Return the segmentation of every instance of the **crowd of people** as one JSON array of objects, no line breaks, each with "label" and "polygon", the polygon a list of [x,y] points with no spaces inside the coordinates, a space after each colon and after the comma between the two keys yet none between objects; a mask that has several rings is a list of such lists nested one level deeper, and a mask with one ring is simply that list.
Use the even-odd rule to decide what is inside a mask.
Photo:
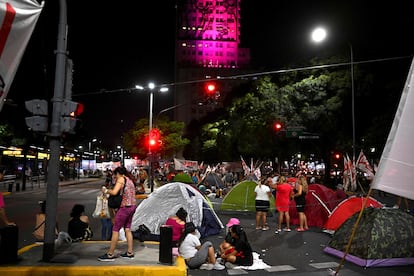
[{"label": "crowd of people", "polygon": [[[189,219],[191,211],[179,206],[174,215],[169,216],[163,224],[172,227],[172,241],[171,248],[176,248],[178,252],[185,260],[187,267],[191,269],[220,270],[237,266],[249,266],[253,264],[253,253],[245,231],[238,218],[231,218],[226,225],[226,236],[216,249],[209,240],[201,240],[200,233],[194,223]],[[101,205],[102,210],[92,217],[100,217],[102,224],[101,239],[111,241],[107,252],[98,257],[98,261],[113,261],[118,257],[129,259],[134,259],[134,237],[131,230],[133,216],[137,206],[136,195],[145,190],[145,184],[148,176],[145,170],[141,169],[130,172],[124,167],[118,167],[113,172],[108,169],[105,184],[99,192],[98,198],[106,203]],[[307,177],[303,175],[296,176],[294,182],[283,175],[268,175],[257,181],[254,189],[255,199],[255,229],[265,231],[270,229],[267,219],[268,213],[271,207],[271,202],[274,197],[274,206],[278,214],[275,230],[275,234],[292,231],[289,210],[291,201],[295,202],[298,219],[297,233],[309,230],[308,222],[305,211],[307,205],[306,198],[309,188]],[[70,242],[78,242],[92,239],[94,234],[91,228],[89,219],[85,212],[85,206],[81,204],[74,204],[70,214],[66,232],[61,231],[57,222],[55,228],[55,236],[57,244],[63,239],[70,239]],[[46,214],[46,201],[40,201],[40,211],[36,214],[33,234],[37,242],[44,242],[44,237]],[[119,240],[121,231],[124,232],[127,243],[127,250],[118,256],[114,255]],[[107,202],[109,197],[122,192],[122,200],[119,208],[109,208]],[[8,219],[5,212],[4,201],[0,192],[0,217],[4,224],[12,226],[16,225]],[[189,177],[191,184],[199,186],[204,178],[194,171]],[[408,200],[399,196],[396,203],[396,208],[400,208],[402,204],[408,209]],[[223,175],[223,182],[230,186],[234,184],[229,176]],[[176,174],[185,174],[185,172],[180,172]]]}]

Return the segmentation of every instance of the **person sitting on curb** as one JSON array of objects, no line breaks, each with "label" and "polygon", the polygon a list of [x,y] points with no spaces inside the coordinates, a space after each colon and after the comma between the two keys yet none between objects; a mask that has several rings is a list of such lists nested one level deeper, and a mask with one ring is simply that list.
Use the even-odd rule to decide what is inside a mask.
[{"label": "person sitting on curb", "polygon": [[226,235],[224,240],[220,243],[219,248],[219,254],[217,255],[221,256],[223,254],[229,254],[233,249],[234,251],[234,240],[231,234],[230,229],[233,225],[240,225],[240,223],[239,219],[235,218],[230,218],[227,224],[226,225]]},{"label": "person sitting on curb", "polygon": [[184,227],[184,231],[181,236],[178,243],[179,245],[179,253],[185,260],[187,266],[191,269],[199,268],[205,270],[223,270],[225,267],[217,262],[216,261],[215,251],[213,245],[210,241],[207,241],[202,244],[197,236],[196,227],[192,222],[187,222]]},{"label": "person sitting on curb", "polygon": [[227,268],[233,268],[236,266],[251,266],[253,263],[253,252],[251,247],[248,241],[247,236],[243,228],[239,225],[234,225],[230,228],[230,232],[234,241],[234,250],[231,250],[231,252],[222,254],[221,258]]},{"label": "person sitting on curb", "polygon": [[168,218],[165,224],[172,227],[172,247],[178,247],[178,241],[184,229],[184,227],[188,213],[185,209],[181,207],[176,213],[176,215]]},{"label": "person sitting on curb", "polygon": [[73,217],[69,220],[68,225],[68,232],[73,242],[85,240],[89,240],[91,239],[93,234],[90,228],[89,223],[89,217],[84,214],[85,210],[85,209],[84,205],[79,204],[75,204],[72,209],[70,216]]}]

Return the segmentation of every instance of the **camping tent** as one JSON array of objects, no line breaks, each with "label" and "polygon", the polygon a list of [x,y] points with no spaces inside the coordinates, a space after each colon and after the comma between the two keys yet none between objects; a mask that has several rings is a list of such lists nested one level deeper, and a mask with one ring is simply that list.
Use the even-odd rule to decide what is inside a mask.
[{"label": "camping tent", "polygon": [[[322,228],[327,220],[329,215],[334,208],[338,205],[338,203],[344,199],[340,194],[329,188],[323,185],[319,184],[310,184],[308,187],[308,191],[306,195],[306,199],[305,214],[307,218],[308,226],[313,226]],[[290,215],[290,225],[296,225],[299,223],[298,216],[296,209],[296,204],[293,199],[290,203],[289,215]]]},{"label": "camping tent", "polygon": [[225,188],[225,186],[222,180],[218,174],[210,171],[211,172],[206,172],[206,174],[200,182],[200,183],[198,184],[203,185],[208,189],[211,189],[212,186],[214,186],[217,188],[221,188],[221,189]]},{"label": "camping tent", "polygon": [[181,206],[188,212],[188,221],[192,221],[198,229],[202,237],[218,234],[223,227],[223,224],[205,197],[195,188],[191,185],[179,182],[174,182],[165,184],[150,194],[148,198],[142,201],[138,206],[133,216],[131,230],[136,231],[141,224],[145,224],[152,234],[159,235],[160,231],[160,226],[164,224],[169,217],[174,215]]},{"label": "camping tent", "polygon": [[[227,210],[248,211],[255,211],[255,195],[254,190],[257,184],[256,182],[252,181],[242,181],[234,186],[224,197],[219,210]],[[270,210],[274,211],[274,200],[273,195],[270,201]]]},{"label": "camping tent", "polygon": [[[414,264],[414,216],[398,209],[386,208],[366,208],[363,212],[347,255],[345,259],[351,262],[364,267],[394,266]],[[327,247],[325,247],[324,252],[343,258],[353,228],[360,213],[356,213],[342,224],[334,234]]]},{"label": "camping tent", "polygon": [[[361,210],[365,201],[366,197],[356,196],[352,196],[345,199],[337,205],[328,218],[324,226],[326,230],[334,231],[344,222],[350,217]],[[372,197],[368,197],[368,200],[365,208],[371,207],[376,208],[381,208],[382,204],[378,201]]]}]

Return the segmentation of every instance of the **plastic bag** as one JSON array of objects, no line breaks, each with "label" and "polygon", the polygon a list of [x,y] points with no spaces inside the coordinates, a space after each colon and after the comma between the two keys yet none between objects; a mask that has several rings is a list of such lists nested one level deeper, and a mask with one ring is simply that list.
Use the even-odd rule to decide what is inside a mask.
[{"label": "plastic bag", "polygon": [[96,206],[94,211],[92,215],[93,218],[110,218],[110,215],[108,205],[108,200],[106,196],[102,194],[97,196]]}]

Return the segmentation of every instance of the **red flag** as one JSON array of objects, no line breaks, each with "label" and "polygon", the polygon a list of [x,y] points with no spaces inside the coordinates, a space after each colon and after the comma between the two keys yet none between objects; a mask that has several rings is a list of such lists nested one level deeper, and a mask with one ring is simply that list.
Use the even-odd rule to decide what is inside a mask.
[{"label": "red flag", "polygon": [[357,168],[361,170],[362,172],[366,173],[370,176],[373,176],[374,174],[373,170],[366,157],[362,150],[361,151],[357,160],[356,164]]},{"label": "red flag", "polygon": [[239,156],[241,157],[242,168],[243,166],[244,174],[246,175],[250,174],[250,169],[247,165],[243,158],[242,157],[243,156]]}]

